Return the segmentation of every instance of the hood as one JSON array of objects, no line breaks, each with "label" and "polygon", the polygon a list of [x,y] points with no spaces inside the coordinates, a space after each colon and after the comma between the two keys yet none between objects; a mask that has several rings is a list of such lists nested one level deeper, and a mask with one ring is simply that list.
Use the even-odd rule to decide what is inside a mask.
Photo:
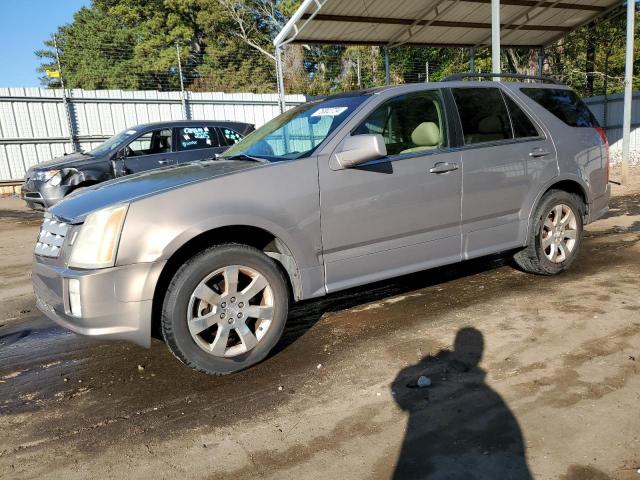
[{"label": "hood", "polygon": [[52,160],[40,163],[30,168],[27,173],[27,176],[34,171],[38,171],[62,168],[70,168],[77,167],[81,165],[85,165],[91,160],[103,161],[103,157],[94,157],[86,153],[77,152],[74,153],[57,157]]},{"label": "hood", "polygon": [[156,169],[110,180],[93,186],[79,189],[73,192],[49,210],[54,215],[70,224],[81,223],[89,213],[114,204],[131,202],[143,198],[194,183],[208,180],[221,176],[244,170],[268,166],[270,164],[247,161],[211,160],[188,163],[182,165]]}]

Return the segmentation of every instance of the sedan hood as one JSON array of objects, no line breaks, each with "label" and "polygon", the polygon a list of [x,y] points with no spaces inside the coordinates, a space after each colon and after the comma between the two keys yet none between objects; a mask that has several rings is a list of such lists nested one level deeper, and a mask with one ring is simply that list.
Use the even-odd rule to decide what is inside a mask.
[{"label": "sedan hood", "polygon": [[248,169],[259,168],[269,165],[268,161],[264,163],[248,161],[211,160],[188,163],[183,165],[152,170],[115,179],[92,186],[76,190],[59,203],[49,210],[52,214],[68,223],[81,223],[89,213],[114,204],[125,203],[197,182],[205,181],[217,177]]},{"label": "sedan hood", "polygon": [[70,168],[77,167],[81,165],[85,165],[90,161],[94,160],[101,161],[105,161],[100,157],[94,157],[91,155],[84,153],[79,152],[71,154],[64,155],[45,162],[39,163],[31,168],[27,173],[27,177],[34,171],[38,171],[62,168]]}]

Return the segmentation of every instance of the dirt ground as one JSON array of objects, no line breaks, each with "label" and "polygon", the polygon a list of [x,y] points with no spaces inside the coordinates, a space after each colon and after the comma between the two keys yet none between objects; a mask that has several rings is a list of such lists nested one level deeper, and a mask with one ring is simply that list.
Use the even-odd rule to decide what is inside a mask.
[{"label": "dirt ground", "polygon": [[[16,199],[0,199],[0,478],[19,478],[256,478],[355,479],[418,478],[562,479],[567,480],[640,479],[640,171],[634,171],[632,187],[615,187],[608,217],[589,226],[580,259],[572,270],[554,278],[533,277],[512,268],[506,258],[492,257],[404,277],[301,304],[294,309],[283,342],[268,360],[245,372],[219,379],[196,373],[181,366],[158,340],[147,350],[121,342],[98,342],[62,330],[36,312],[30,284],[30,262],[40,215],[26,211]],[[433,380],[430,387],[414,388],[420,374]]]}]

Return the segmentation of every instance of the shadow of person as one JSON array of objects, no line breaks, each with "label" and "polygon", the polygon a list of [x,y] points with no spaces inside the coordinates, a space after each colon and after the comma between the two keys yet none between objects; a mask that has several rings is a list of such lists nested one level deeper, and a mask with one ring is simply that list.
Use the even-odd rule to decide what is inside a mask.
[{"label": "shadow of person", "polygon": [[[486,372],[478,366],[482,356],[484,345],[482,333],[475,328],[462,328],[456,335],[453,351],[444,350],[433,356],[427,356],[417,364],[403,369],[393,382],[392,393],[399,407],[410,414],[404,439],[393,477],[395,479],[512,479],[516,480],[532,478],[527,465],[522,434],[516,419],[501,397],[485,383]],[[433,382],[430,386],[419,386],[418,378],[425,376]]]}]

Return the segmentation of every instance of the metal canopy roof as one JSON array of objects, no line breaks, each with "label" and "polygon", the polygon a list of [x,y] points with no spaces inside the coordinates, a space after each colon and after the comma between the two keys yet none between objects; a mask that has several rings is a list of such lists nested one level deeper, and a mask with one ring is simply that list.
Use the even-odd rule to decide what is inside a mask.
[{"label": "metal canopy roof", "polygon": [[[305,0],[274,41],[277,46],[292,43],[369,44],[397,46],[403,44],[438,46],[459,46],[474,47],[491,44],[491,0]],[[500,0],[501,46],[516,46],[531,47],[544,46],[558,39],[577,27],[586,23],[620,5],[620,0]]]}]

